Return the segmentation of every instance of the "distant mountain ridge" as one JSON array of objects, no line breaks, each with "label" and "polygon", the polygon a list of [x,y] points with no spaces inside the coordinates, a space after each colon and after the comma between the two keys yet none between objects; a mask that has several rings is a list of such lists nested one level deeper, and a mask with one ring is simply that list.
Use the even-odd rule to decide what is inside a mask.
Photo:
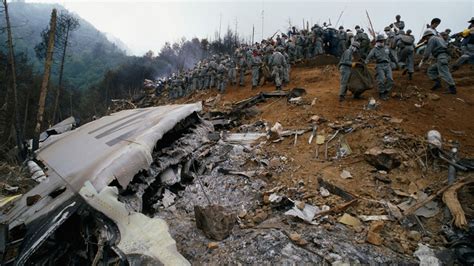
[{"label": "distant mountain ridge", "polygon": [[[127,60],[126,52],[126,46],[117,38],[113,36],[113,42],[109,40],[106,35],[98,30],[91,24],[76,14],[70,12],[62,6],[58,4],[12,2],[8,4],[14,40],[15,50],[17,54],[25,53],[37,72],[42,72],[43,62],[37,59],[34,50],[35,45],[41,41],[41,33],[48,25],[52,9],[56,8],[58,13],[67,12],[79,19],[80,27],[71,34],[71,45],[68,49],[68,56],[65,67],[64,74],[66,83],[78,89],[85,89],[98,82],[102,79],[106,71],[114,68],[121,64]],[[52,82],[55,82],[57,77],[57,67],[53,69],[53,75]],[[0,40],[3,44],[7,34],[0,34]],[[0,21],[5,22],[4,14],[0,12]],[[7,49],[3,45],[0,49]]]}]

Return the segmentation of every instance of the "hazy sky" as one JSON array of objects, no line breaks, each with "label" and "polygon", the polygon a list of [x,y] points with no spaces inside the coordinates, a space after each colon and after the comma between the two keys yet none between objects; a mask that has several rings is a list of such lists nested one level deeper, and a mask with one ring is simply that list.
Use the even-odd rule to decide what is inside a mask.
[{"label": "hazy sky", "polygon": [[427,23],[434,17],[439,17],[442,21],[439,30],[451,28],[453,32],[460,31],[468,26],[467,22],[474,14],[474,1],[433,1],[407,0],[391,1],[274,1],[267,0],[247,1],[238,0],[230,1],[158,1],[104,0],[100,1],[82,0],[54,1],[44,0],[30,0],[29,2],[50,2],[62,4],[71,11],[76,13],[93,24],[100,31],[109,33],[123,41],[135,55],[141,55],[150,49],[157,53],[166,41],[177,41],[183,36],[189,39],[193,37],[208,37],[212,39],[221,24],[222,36],[228,27],[234,32],[237,26],[238,33],[246,39],[250,39],[252,35],[252,26],[255,26],[255,41],[262,39],[262,10],[263,12],[263,36],[272,36],[276,30],[287,30],[290,21],[294,25],[301,29],[304,20],[312,24],[332,21],[333,26],[337,22],[339,15],[344,11],[339,23],[348,28],[353,28],[357,23],[366,29],[369,23],[364,10],[368,11],[376,31],[383,31],[383,28],[393,22],[396,14],[400,14],[406,25],[406,29],[411,29],[416,37],[420,35],[423,25]]}]

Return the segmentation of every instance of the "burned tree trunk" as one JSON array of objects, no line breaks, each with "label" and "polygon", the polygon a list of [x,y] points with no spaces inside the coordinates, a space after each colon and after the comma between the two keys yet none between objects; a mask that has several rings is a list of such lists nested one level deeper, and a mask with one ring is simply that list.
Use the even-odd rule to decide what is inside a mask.
[{"label": "burned tree trunk", "polygon": [[59,15],[58,22],[57,37],[61,43],[59,46],[62,48],[62,51],[60,67],[58,87],[56,93],[51,122],[56,124],[56,115],[58,111],[60,99],[61,92],[63,89],[63,75],[68,46],[69,44],[69,39],[71,32],[75,31],[79,27],[79,23],[78,19],[67,13],[62,13]]},{"label": "burned tree trunk", "polygon": [[63,76],[64,64],[66,55],[67,45],[69,34],[69,30],[70,26],[68,24],[67,26],[64,39],[62,55],[61,60],[59,76],[59,81],[56,95],[52,117],[52,123],[55,124],[56,120],[56,114],[58,107],[59,103],[59,99],[62,88]]},{"label": "burned tree trunk", "polygon": [[[8,9],[8,5],[6,0],[3,0],[3,4],[4,8],[7,31],[7,35],[9,54],[8,59],[11,70],[12,82],[13,101],[9,107],[9,103],[8,90],[5,98],[6,110],[13,110],[14,122],[13,124],[15,129],[16,137],[16,142],[21,151],[22,145],[20,127],[19,122],[18,101],[17,85],[16,74],[15,62],[13,40],[10,21]],[[4,133],[9,132],[12,126],[8,123],[5,124]],[[9,112],[6,112],[6,115],[9,115]]]},{"label": "burned tree trunk", "polygon": [[35,136],[33,146],[33,150],[38,149],[39,145],[39,138],[41,130],[41,126],[43,121],[44,110],[47,91],[47,87],[48,87],[51,69],[52,64],[52,60],[54,48],[54,45],[56,26],[57,11],[54,8],[51,14],[49,38],[45,63],[43,79],[41,87],[37,117],[37,120],[35,130]]}]

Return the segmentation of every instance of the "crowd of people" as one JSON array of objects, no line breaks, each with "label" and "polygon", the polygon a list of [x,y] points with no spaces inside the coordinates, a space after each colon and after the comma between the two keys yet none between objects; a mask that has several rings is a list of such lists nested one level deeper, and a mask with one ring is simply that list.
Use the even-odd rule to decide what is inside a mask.
[{"label": "crowd of people", "polygon": [[[411,30],[405,30],[405,24],[400,15],[396,15],[394,22],[384,28],[384,33],[376,34],[374,30],[370,30],[371,37],[357,24],[352,31],[341,26],[336,29],[325,23],[321,26],[317,24],[310,28],[299,30],[295,27],[291,27],[288,31],[253,44],[240,44],[232,54],[213,54],[197,63],[193,69],[188,69],[157,81],[156,88],[157,95],[167,91],[170,99],[175,99],[189,94],[195,91],[215,88],[221,93],[225,93],[228,86],[245,86],[245,76],[247,72],[251,72],[251,84],[253,89],[268,82],[273,82],[277,90],[281,90],[290,80],[291,66],[299,62],[324,54],[329,54],[339,58],[340,83],[339,100],[344,102],[352,69],[357,62],[367,64],[374,60],[376,73],[375,77],[380,99],[388,100],[394,82],[392,72],[397,69],[402,71],[411,80],[415,71],[415,54],[420,53],[423,58],[417,67],[421,67],[431,57],[435,61],[428,67],[427,74],[430,79],[434,81],[433,91],[441,88],[441,79],[449,85],[446,93],[456,94],[456,87],[450,71],[458,69],[460,65],[469,62],[474,64],[474,17],[468,21],[469,25],[467,29],[451,35],[451,30],[439,31],[440,19],[434,17],[424,32],[421,39],[416,43]],[[452,65],[448,64],[453,51],[460,51],[459,59]]]}]

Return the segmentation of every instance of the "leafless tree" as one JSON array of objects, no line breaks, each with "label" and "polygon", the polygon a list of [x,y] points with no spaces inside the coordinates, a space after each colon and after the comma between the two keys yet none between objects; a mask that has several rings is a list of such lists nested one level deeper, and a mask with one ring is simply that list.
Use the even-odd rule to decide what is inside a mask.
[{"label": "leafless tree", "polygon": [[[6,93],[4,106],[2,106],[3,111],[5,111],[5,114],[8,114],[7,110],[13,109],[14,122],[13,124],[15,129],[17,145],[21,150],[22,146],[21,135],[19,121],[19,113],[17,109],[18,105],[18,98],[15,62],[15,57],[11,26],[9,14],[8,9],[8,4],[6,0],[2,0],[5,15],[7,36],[8,42],[8,57],[9,65],[11,69],[11,77],[12,81],[11,90],[13,93],[13,101],[10,105],[9,92]],[[11,128],[9,123],[6,123],[4,130],[4,136],[9,134]]]},{"label": "leafless tree", "polygon": [[69,44],[70,34],[79,27],[79,23],[78,19],[63,11],[58,17],[56,38],[58,38],[57,42],[61,42],[60,43],[62,50],[59,77],[58,87],[56,93],[51,122],[54,124],[56,121],[56,114],[59,107],[59,102],[61,91],[63,88],[63,74],[66,56],[67,50]]},{"label": "leafless tree", "polygon": [[57,22],[57,10],[53,8],[51,15],[50,25],[49,32],[49,37],[46,56],[45,63],[42,85],[41,86],[37,117],[36,125],[35,130],[35,137],[33,143],[33,150],[38,149],[39,145],[39,138],[43,121],[43,117],[44,113],[45,103],[51,70],[55,39]]}]

